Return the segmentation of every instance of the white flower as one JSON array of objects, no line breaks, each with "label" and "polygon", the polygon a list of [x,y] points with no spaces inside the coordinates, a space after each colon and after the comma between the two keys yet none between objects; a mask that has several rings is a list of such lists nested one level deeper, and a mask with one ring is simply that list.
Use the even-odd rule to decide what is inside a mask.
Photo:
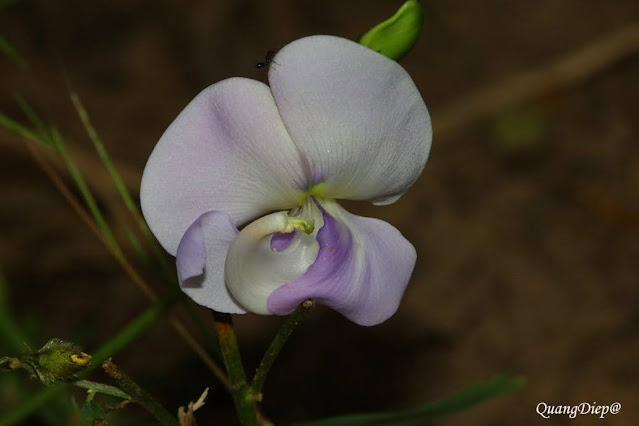
[{"label": "white flower", "polygon": [[338,205],[336,199],[369,200],[379,205],[395,202],[419,177],[429,154],[432,132],[429,114],[419,92],[405,70],[395,62],[359,44],[333,36],[311,36],[290,43],[277,53],[269,70],[269,86],[251,79],[231,78],[212,85],[199,94],[166,130],[150,157],[144,171],[141,192],[142,209],[149,226],[165,249],[177,257],[178,274],[183,290],[198,303],[217,311],[233,313],[287,314],[309,297],[334,309],[358,324],[373,325],[384,321],[396,311],[417,259],[413,246],[392,226],[380,220],[352,215]]}]

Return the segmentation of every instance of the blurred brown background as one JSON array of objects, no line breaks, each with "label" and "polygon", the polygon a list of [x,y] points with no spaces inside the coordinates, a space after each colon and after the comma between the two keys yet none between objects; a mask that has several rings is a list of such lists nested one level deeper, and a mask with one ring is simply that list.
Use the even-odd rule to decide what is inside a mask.
[{"label": "blurred brown background", "polygon": [[[454,1],[424,0],[425,26],[418,46],[401,62],[414,79],[432,113],[435,133],[431,158],[420,180],[398,203],[384,208],[357,203],[348,205],[356,213],[383,218],[399,228],[418,250],[417,267],[398,314],[380,327],[358,328],[327,308],[316,308],[288,345],[266,384],[264,410],[277,424],[344,413],[405,408],[424,403],[501,371],[528,377],[525,389],[440,423],[444,425],[537,425],[544,421],[535,412],[536,404],[622,403],[621,413],[606,420],[607,424],[634,425],[639,417],[639,239],[639,122],[639,37],[626,36],[622,29],[638,32],[639,2],[631,0]],[[352,39],[396,11],[401,1],[93,1],[22,1],[0,10],[0,33],[20,49],[32,71],[22,72],[3,58],[0,62],[0,111],[19,118],[11,93],[21,92],[72,141],[78,152],[91,154],[91,147],[66,95],[62,63],[110,151],[135,191],[148,154],[168,124],[199,90],[226,77],[241,76],[265,80],[265,72],[254,68],[267,51],[309,34],[332,34]],[[16,318],[34,324],[43,342],[53,336],[79,340],[90,352],[149,304],[54,189],[15,136],[0,131],[0,261],[10,284]],[[229,397],[164,321],[117,357],[120,365],[173,410],[198,396],[205,386],[213,388],[206,405],[198,414],[201,424],[235,425]],[[250,315],[236,318],[248,371],[252,371],[281,320]],[[88,160],[81,162],[113,223],[119,223],[121,213],[112,210],[104,172]],[[544,424],[601,425],[597,416],[581,416],[574,421],[563,416],[545,420]],[[600,42],[620,30],[622,50]],[[127,408],[143,425],[148,416]],[[567,60],[568,69],[552,65]]]}]

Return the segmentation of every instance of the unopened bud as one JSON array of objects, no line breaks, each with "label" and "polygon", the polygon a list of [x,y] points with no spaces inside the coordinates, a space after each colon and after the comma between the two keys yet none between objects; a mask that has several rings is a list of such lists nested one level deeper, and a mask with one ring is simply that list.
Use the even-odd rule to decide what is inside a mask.
[{"label": "unopened bud", "polygon": [[73,343],[54,338],[37,351],[30,353],[24,354],[16,358],[2,358],[5,369],[11,369],[23,368],[27,370],[44,384],[49,385],[59,381],[69,381],[77,379],[77,374],[91,364],[91,356],[83,352],[79,346]]}]

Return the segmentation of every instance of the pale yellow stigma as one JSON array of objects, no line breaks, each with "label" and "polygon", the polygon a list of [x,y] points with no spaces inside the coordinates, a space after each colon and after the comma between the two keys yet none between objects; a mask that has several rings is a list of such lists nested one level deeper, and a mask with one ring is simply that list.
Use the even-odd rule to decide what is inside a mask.
[{"label": "pale yellow stigma", "polygon": [[92,357],[84,352],[82,352],[75,354],[71,354],[70,357],[71,362],[77,365],[84,366],[89,365],[91,362]]}]

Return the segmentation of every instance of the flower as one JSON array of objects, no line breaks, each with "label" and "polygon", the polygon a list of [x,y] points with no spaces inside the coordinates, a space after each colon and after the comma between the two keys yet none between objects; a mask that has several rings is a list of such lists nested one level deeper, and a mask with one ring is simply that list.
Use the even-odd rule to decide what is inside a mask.
[{"label": "flower", "polygon": [[333,36],[313,36],[296,40],[280,50],[271,63],[268,76],[270,87],[252,79],[229,78],[204,89],[179,115],[159,140],[145,167],[141,188],[141,208],[152,232],[167,251],[175,256],[181,288],[196,302],[219,312],[287,315],[308,298],[336,310],[355,323],[368,326],[383,322],[396,312],[415,265],[416,249],[393,227],[384,221],[349,214],[335,199],[369,200],[378,206],[393,203],[415,182],[425,165],[430,150],[432,131],[428,111],[410,76],[398,63],[354,42]]}]

